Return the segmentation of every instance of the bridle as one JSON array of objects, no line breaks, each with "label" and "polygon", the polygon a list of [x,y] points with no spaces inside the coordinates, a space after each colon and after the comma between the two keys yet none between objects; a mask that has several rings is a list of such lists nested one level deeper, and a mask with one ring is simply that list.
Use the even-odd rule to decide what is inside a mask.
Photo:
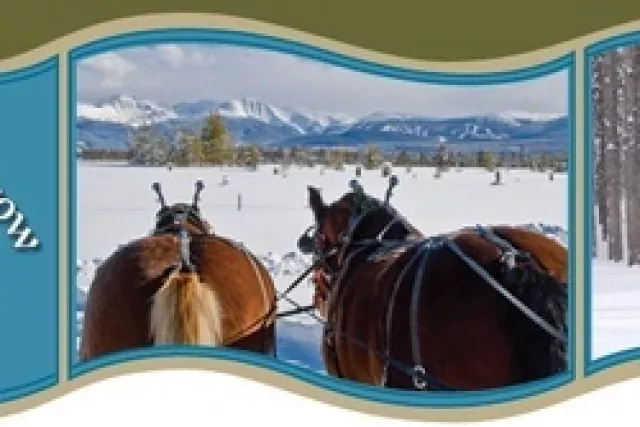
[{"label": "bridle", "polygon": [[[364,250],[368,248],[379,247],[387,248],[412,245],[415,240],[422,237],[418,232],[413,230],[406,219],[389,204],[393,189],[399,184],[396,176],[392,175],[383,201],[381,202],[366,194],[357,180],[351,180],[349,184],[353,203],[344,231],[338,233],[336,242],[330,242],[326,234],[320,230],[320,224],[310,226],[300,237],[298,241],[298,247],[302,252],[313,256],[315,269],[317,273],[325,277],[329,282],[333,282],[340,273],[344,263],[349,257],[348,249],[355,246],[357,250]],[[355,239],[354,235],[359,225],[371,215],[381,211],[387,213],[391,218],[383,228],[372,238]],[[403,225],[409,237],[415,237],[415,239],[390,239],[385,237],[392,227],[398,223]],[[334,266],[328,261],[335,258]]]}]

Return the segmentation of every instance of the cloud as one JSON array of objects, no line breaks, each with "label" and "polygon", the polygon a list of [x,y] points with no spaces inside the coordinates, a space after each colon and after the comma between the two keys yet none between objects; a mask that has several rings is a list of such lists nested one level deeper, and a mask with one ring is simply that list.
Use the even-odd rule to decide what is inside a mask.
[{"label": "cloud", "polygon": [[443,86],[389,79],[338,67],[296,56],[260,49],[218,45],[178,44],[165,44],[126,49],[108,53],[83,61],[79,67],[78,89],[79,99],[90,100],[120,92],[168,104],[185,101],[247,97],[257,98],[282,107],[304,108],[324,112],[362,115],[377,111],[394,111],[437,116],[491,113],[512,110],[519,110],[546,113],[566,113],[568,109],[568,75],[565,71],[531,81],[491,86]]},{"label": "cloud", "polygon": [[176,44],[162,44],[151,49],[151,54],[156,53],[160,61],[168,65],[177,69],[189,67],[202,67],[211,66],[216,63],[215,56],[211,51],[194,46],[180,46]]},{"label": "cloud", "polygon": [[186,55],[183,49],[178,46],[174,44],[169,45],[165,45],[159,46],[156,49],[161,59],[173,67],[178,68],[185,65],[186,59]]},{"label": "cloud", "polygon": [[113,52],[107,52],[107,53],[96,56],[83,61],[82,66],[85,70],[81,69],[81,72],[85,71],[90,74],[95,73],[100,80],[100,85],[105,88],[112,89],[118,88],[121,84],[124,77],[139,69],[134,62],[126,59],[122,56]]}]

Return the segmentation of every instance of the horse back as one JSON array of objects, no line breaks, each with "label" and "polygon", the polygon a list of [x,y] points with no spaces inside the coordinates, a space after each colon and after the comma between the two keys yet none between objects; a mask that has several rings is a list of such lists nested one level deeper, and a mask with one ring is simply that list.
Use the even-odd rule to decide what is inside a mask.
[{"label": "horse back", "polygon": [[[82,358],[86,359],[110,352],[151,345],[149,334],[149,312],[153,297],[179,263],[180,257],[180,247],[177,237],[172,235],[156,235],[137,239],[119,248],[98,268],[88,294],[85,308],[83,340],[81,347]],[[226,240],[212,235],[193,235],[191,242],[191,259],[196,268],[202,283],[213,288],[220,298],[225,315],[223,325],[226,336],[244,338],[264,323],[253,324],[257,319],[264,319],[265,324],[270,325],[275,319],[268,312],[275,297],[275,287],[267,271],[260,261],[247,252],[241,250]]]},{"label": "horse back", "polygon": [[[352,272],[348,273],[335,291],[337,295],[332,310],[331,319],[335,329],[355,337],[380,353],[386,353],[409,368],[420,362],[434,375],[453,386],[468,389],[490,388],[543,376],[562,368],[563,352],[560,344],[544,344],[549,339],[515,309],[455,253],[443,245],[436,244],[428,250],[421,281],[418,275],[421,257],[413,258],[420,250],[421,245],[438,239],[426,238],[405,250],[394,254],[381,254],[377,257],[364,256],[354,260]],[[539,233],[513,227],[492,227],[492,231],[519,249],[527,252],[561,283],[566,281],[566,250],[562,245]],[[330,364],[342,376],[368,383],[379,383],[385,361],[373,352],[369,352],[345,338],[336,340],[336,357]],[[501,282],[505,282],[500,248],[471,229],[464,229],[448,236],[475,264]],[[511,289],[527,304],[549,316],[555,316],[554,325],[563,326],[563,295],[531,299],[519,289]],[[402,388],[413,388],[411,377],[390,367],[386,384]],[[420,360],[414,360],[411,344],[412,337],[419,337]],[[412,327],[411,312],[414,296],[417,296],[417,321]],[[530,286],[532,294],[549,293],[546,289]],[[546,308],[548,300],[553,302],[551,309]],[[406,275],[402,279],[401,274],[406,268]],[[502,283],[509,288],[513,285]]]}]

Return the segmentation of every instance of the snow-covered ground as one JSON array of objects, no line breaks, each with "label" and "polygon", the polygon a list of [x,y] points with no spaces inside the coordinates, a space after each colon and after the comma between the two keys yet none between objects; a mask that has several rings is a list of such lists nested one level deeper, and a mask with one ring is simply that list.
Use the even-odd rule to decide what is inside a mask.
[{"label": "snow-covered ground", "polygon": [[[191,201],[195,180],[202,179],[205,183],[201,204],[204,217],[212,223],[217,233],[244,243],[250,250],[260,256],[270,270],[279,289],[283,290],[307,267],[309,259],[297,251],[296,243],[300,233],[312,223],[312,215],[307,205],[307,185],[314,185],[322,189],[326,201],[333,201],[348,190],[348,182],[355,177],[353,165],[342,171],[328,171],[320,174],[320,168],[291,168],[286,176],[272,174],[273,167],[264,165],[255,171],[233,168],[179,168],[131,167],[125,164],[78,162],[77,240],[78,328],[83,314],[83,300],[89,287],[96,267],[120,245],[150,232],[158,205],[150,184],[155,181],[161,182],[167,203]],[[392,199],[393,205],[426,235],[451,231],[464,226],[499,224],[529,225],[535,227],[567,244],[568,212],[567,174],[556,174],[552,182],[546,174],[520,170],[503,170],[504,185],[491,185],[493,174],[480,169],[452,170],[435,180],[433,168],[414,168],[411,174],[402,168],[394,171],[400,180]],[[278,329],[278,358],[323,372],[320,350],[320,326],[308,315],[302,314],[279,321]],[[382,198],[388,182],[378,171],[364,171],[360,181],[367,192]],[[312,287],[306,280],[289,295],[302,306],[311,303]],[[283,301],[279,307],[279,312],[293,307]],[[242,209],[238,211],[238,194],[242,201]],[[228,178],[228,185],[222,185],[224,175]]]},{"label": "snow-covered ground", "polygon": [[[608,260],[608,246],[602,235],[602,228],[598,226],[594,237],[597,247],[597,256],[592,260],[591,269],[591,358],[596,359],[622,351],[640,347],[640,282],[640,266],[629,267],[623,262],[615,262]],[[627,221],[624,213],[626,212],[623,198],[621,210],[622,214],[621,223],[622,233],[623,259],[627,259]],[[598,219],[598,208],[594,207],[594,218]]]},{"label": "snow-covered ground", "polygon": [[640,267],[629,267],[624,264],[595,259],[592,264],[592,279],[591,283],[592,293],[592,358],[595,359],[621,351],[627,350],[640,346]]}]

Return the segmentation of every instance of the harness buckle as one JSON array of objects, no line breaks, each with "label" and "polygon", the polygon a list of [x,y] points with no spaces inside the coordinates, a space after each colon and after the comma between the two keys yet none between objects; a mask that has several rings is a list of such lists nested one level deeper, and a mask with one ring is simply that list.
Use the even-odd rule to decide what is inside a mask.
[{"label": "harness buckle", "polygon": [[346,230],[338,234],[338,242],[344,246],[349,245],[350,243],[350,235],[351,233],[349,229]]},{"label": "harness buckle", "polygon": [[509,271],[514,269],[516,266],[516,260],[517,256],[516,252],[510,250],[505,252],[501,255],[501,260],[506,266]]},{"label": "harness buckle", "polygon": [[[421,365],[417,365],[415,366],[414,367],[414,372],[417,373],[413,375],[413,381],[414,387],[415,387],[420,390],[425,390],[428,386],[428,382],[423,378],[426,374],[426,372],[423,366]],[[419,377],[423,377],[420,380]]]},{"label": "harness buckle", "polygon": [[324,337],[325,344],[332,350],[330,351],[335,351],[335,335],[332,329],[327,327],[325,330]]}]

